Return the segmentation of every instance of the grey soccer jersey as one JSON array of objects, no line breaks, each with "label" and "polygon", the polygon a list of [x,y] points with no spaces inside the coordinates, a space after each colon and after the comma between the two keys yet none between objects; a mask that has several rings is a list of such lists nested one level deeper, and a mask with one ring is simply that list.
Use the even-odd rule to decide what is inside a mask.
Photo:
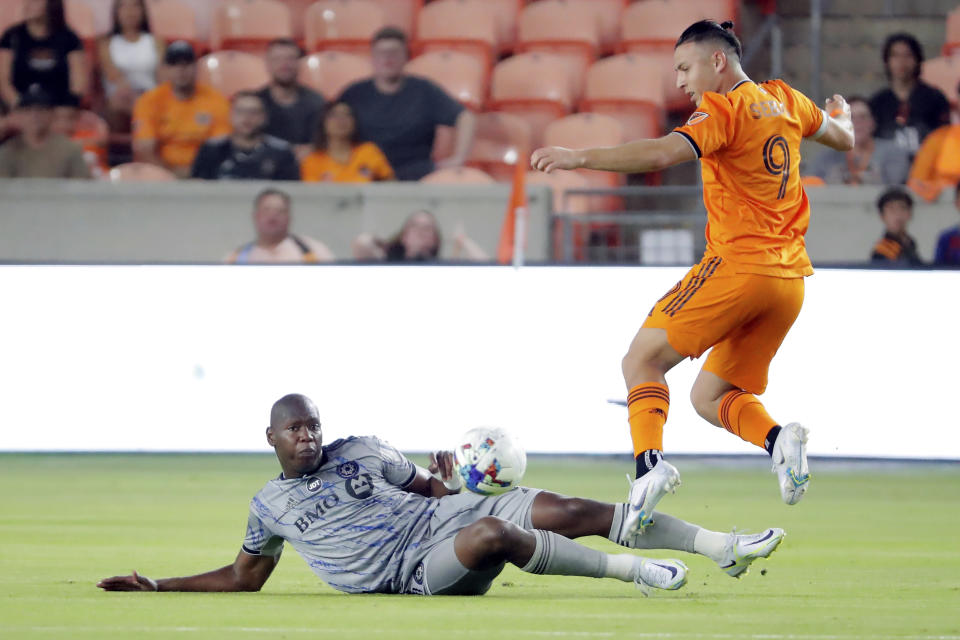
[{"label": "grey soccer jersey", "polygon": [[325,446],[323,464],[309,476],[292,479],[279,478],[269,481],[252,500],[243,550],[252,555],[279,555],[286,539],[320,578],[336,589],[348,592],[400,592],[405,578],[401,574],[404,553],[428,537],[430,519],[440,501],[403,490],[415,477],[416,467],[392,446],[374,437],[350,437]]}]

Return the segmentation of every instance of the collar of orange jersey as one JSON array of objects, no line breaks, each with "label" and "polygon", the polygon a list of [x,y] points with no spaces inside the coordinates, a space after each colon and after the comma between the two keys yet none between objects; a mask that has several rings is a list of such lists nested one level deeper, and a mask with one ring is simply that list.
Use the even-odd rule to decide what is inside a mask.
[{"label": "collar of orange jersey", "polygon": [[752,80],[748,79],[743,79],[734,85],[727,93],[730,93],[734,91],[739,87],[744,84],[752,82]]}]

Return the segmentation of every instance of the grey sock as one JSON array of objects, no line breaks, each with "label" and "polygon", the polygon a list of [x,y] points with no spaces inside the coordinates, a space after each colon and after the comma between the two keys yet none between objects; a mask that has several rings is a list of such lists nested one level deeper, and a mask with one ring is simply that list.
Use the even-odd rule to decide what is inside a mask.
[{"label": "grey sock", "polygon": [[558,534],[543,530],[533,530],[536,540],[536,548],[529,562],[521,570],[529,573],[553,575],[564,575],[594,577],[605,577],[607,568],[607,554],[586,547]]},{"label": "grey sock", "polygon": [[654,523],[645,529],[644,533],[633,537],[628,545],[632,548],[679,550],[694,553],[694,541],[701,527],[687,522],[659,511],[655,511],[653,515]]}]

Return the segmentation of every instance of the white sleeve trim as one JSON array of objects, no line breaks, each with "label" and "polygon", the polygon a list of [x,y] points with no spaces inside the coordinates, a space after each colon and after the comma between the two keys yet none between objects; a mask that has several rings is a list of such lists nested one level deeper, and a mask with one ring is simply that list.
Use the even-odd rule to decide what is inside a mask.
[{"label": "white sleeve trim", "polygon": [[825,134],[831,118],[825,111],[821,109],[823,115],[823,119],[821,124],[817,131],[813,133],[810,137],[815,140],[819,139]]}]

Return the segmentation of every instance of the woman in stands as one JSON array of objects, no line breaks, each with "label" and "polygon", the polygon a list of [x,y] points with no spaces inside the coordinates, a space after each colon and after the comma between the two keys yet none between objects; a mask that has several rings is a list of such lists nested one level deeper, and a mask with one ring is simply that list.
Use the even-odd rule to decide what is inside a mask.
[{"label": "woman in stands", "polygon": [[57,102],[71,94],[80,97],[86,94],[88,87],[88,67],[82,44],[78,36],[66,24],[63,0],[2,0],[6,2],[23,1],[24,21],[9,28],[0,37],[0,99],[10,108],[17,105],[22,94],[34,84],[38,85]]},{"label": "woman in stands", "polygon": [[314,144],[315,150],[301,161],[301,179],[306,182],[331,182],[352,183],[395,180],[394,172],[382,151],[373,142],[359,142],[356,123],[351,107],[345,102],[337,101],[328,104],[323,111]]},{"label": "woman in stands", "polygon": [[[395,262],[436,262],[439,258],[442,241],[439,225],[433,214],[425,210],[420,210],[410,214],[399,232],[387,240],[380,240],[369,234],[362,234],[353,241],[353,255],[356,260]],[[465,234],[461,227],[454,233],[452,256],[452,260],[485,261],[489,260],[488,254]]]},{"label": "woman in stands", "polygon": [[151,33],[148,15],[144,0],[114,0],[112,12],[113,24],[111,32],[99,40],[98,53],[103,73],[103,81],[108,101],[108,120],[112,130],[125,132],[130,130],[130,121],[134,102],[140,95],[156,86],[158,65],[164,54],[164,43]]}]

